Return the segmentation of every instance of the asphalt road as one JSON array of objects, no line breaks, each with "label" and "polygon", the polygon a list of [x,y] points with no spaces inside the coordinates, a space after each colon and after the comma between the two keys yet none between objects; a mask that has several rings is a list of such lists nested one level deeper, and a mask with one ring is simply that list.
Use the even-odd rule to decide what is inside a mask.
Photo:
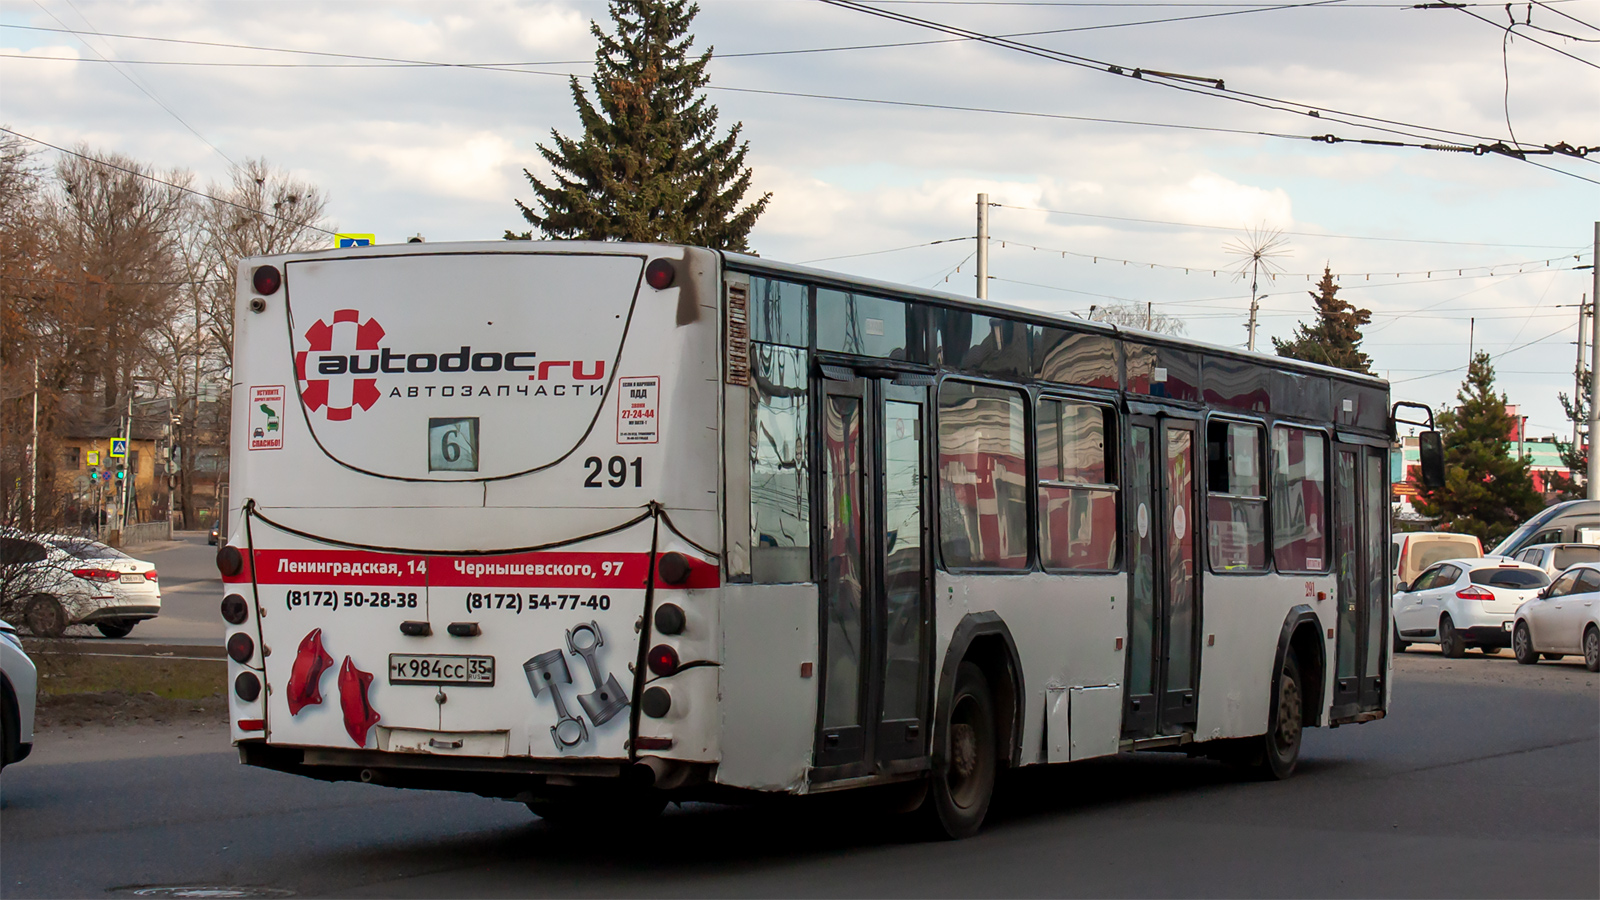
[{"label": "asphalt road", "polygon": [[71,741],[43,736],[33,758],[6,771],[0,782],[3,897],[119,896],[148,885],[250,885],[310,895],[368,896],[723,895],[778,896],[1600,896],[1600,679],[1572,662],[1521,668],[1508,656],[1455,660],[1414,652],[1400,659],[1393,716],[1375,724],[1309,732],[1300,772],[1286,783],[1243,783],[1215,763],[1150,753],[1014,774],[1003,783],[1003,799],[980,836],[960,843],[923,843],[897,820],[812,801],[753,808],[695,805],[673,810],[641,832],[561,833],[514,804],[468,796],[319,782],[239,766],[222,732],[144,735],[115,729]]}]

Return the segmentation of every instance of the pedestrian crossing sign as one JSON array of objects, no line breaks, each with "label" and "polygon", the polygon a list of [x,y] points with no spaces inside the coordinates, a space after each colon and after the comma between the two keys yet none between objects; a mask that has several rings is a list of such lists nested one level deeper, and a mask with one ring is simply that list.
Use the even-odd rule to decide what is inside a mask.
[{"label": "pedestrian crossing sign", "polygon": [[372,246],[375,241],[375,234],[352,234],[336,234],[337,248],[342,249],[356,247],[365,247]]},{"label": "pedestrian crossing sign", "polygon": [[127,454],[128,439],[124,438],[112,438],[110,442],[110,447],[109,456],[113,458],[125,458]]}]

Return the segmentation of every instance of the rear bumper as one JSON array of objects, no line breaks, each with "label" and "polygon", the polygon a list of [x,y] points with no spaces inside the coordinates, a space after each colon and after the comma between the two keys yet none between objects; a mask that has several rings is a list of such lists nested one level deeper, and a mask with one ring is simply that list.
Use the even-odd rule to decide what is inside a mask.
[{"label": "rear bumper", "polygon": [[481,796],[524,801],[559,794],[605,793],[665,790],[675,794],[708,789],[712,764],[662,760],[663,766],[652,767],[625,759],[582,760],[460,757],[376,751],[272,745],[258,738],[237,741],[241,763],[327,781],[355,781],[391,787],[476,793]]},{"label": "rear bumper", "polygon": [[[1493,625],[1477,625],[1465,627],[1458,627],[1458,631],[1465,643],[1483,647],[1505,648],[1510,646],[1512,632],[1501,623],[1497,623]],[[1508,623],[1514,621],[1511,616],[1507,616],[1504,621]]]},{"label": "rear bumper", "polygon": [[160,612],[160,605],[136,604],[138,605],[120,605],[100,607],[78,621],[82,623],[89,624],[97,622],[124,620],[145,620],[157,617]]}]

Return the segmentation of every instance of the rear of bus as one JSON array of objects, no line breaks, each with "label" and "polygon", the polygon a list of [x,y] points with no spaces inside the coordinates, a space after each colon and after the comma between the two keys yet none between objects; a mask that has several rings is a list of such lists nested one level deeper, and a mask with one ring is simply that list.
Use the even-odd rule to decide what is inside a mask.
[{"label": "rear of bus", "polygon": [[[708,251],[664,246],[497,242],[363,248],[247,260],[238,272],[228,544],[217,555],[224,575],[233,736],[245,762],[332,780],[354,779],[522,797],[542,786],[618,776],[645,757],[694,764],[716,759],[714,605],[706,598],[718,582],[717,257]],[[640,705],[647,670],[672,690]]]}]

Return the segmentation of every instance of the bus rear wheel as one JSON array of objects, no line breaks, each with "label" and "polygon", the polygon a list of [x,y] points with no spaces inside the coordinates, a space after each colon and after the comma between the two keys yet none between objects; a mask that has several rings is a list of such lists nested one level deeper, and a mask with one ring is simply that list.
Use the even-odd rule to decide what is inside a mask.
[{"label": "bus rear wheel", "polygon": [[972,836],[980,829],[990,804],[998,770],[998,746],[994,702],[987,680],[979,666],[965,660],[959,665],[947,715],[938,732],[944,744],[943,762],[935,770],[922,811],[933,835],[950,839],[960,839]]}]

